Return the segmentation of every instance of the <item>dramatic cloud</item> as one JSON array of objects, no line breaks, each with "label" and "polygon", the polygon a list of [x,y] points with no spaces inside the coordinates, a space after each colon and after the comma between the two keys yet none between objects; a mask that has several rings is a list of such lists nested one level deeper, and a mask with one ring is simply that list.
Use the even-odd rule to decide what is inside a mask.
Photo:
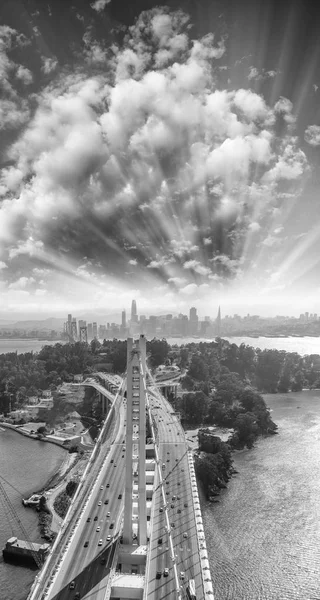
[{"label": "dramatic cloud", "polygon": [[[209,34],[201,39],[191,40],[189,17],[180,11],[158,8],[141,14],[135,25],[128,29],[121,47],[114,43],[109,47],[97,40],[91,27],[83,36],[83,54],[76,67],[57,75],[57,58],[42,57],[42,70],[51,81],[33,99],[36,106],[30,119],[27,106],[17,100],[10,90],[11,71],[25,85],[32,83],[32,73],[25,67],[12,65],[3,49],[0,65],[8,90],[7,104],[0,108],[7,124],[28,123],[6,154],[8,161],[1,174],[0,238],[1,260],[8,265],[10,289],[34,289],[32,269],[48,268],[96,287],[103,274],[118,282],[126,274],[125,285],[130,285],[130,278],[146,288],[157,279],[169,288],[178,287],[182,295],[204,292],[225,279],[240,276],[244,269],[243,254],[247,238],[260,231],[261,201],[264,197],[266,214],[280,205],[285,193],[290,197],[292,183],[298,181],[307,169],[307,160],[292,132],[295,121],[290,100],[282,97],[269,107],[263,97],[248,89],[218,89],[217,77],[225,51],[226,41]],[[18,35],[7,28],[1,33],[5,49]],[[107,0],[96,0],[91,6],[97,13],[105,8]],[[22,277],[17,263],[23,259],[26,272]],[[278,136],[279,122],[283,130],[282,138]]]},{"label": "dramatic cloud", "polygon": [[108,4],[112,1],[110,0],[95,0],[95,1],[92,5],[91,3],[91,8],[99,13],[100,12],[102,12],[106,6]]},{"label": "dramatic cloud", "polygon": [[319,146],[320,144],[320,126],[316,125],[311,125],[306,129],[304,138],[306,142],[312,146]]}]

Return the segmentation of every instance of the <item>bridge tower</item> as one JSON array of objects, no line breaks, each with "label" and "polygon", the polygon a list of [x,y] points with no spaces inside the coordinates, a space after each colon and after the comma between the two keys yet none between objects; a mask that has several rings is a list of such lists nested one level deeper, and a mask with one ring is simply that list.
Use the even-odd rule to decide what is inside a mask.
[{"label": "bridge tower", "polygon": [[123,532],[123,541],[128,544],[132,544],[133,524],[133,487],[136,474],[138,474],[138,545],[145,545],[147,541],[146,489],[146,474],[145,467],[146,453],[145,449],[146,441],[146,406],[145,389],[146,359],[146,339],[142,334],[138,341],[134,343],[132,338],[128,338],[127,343],[127,415],[126,438],[126,469],[125,492],[125,508]]}]

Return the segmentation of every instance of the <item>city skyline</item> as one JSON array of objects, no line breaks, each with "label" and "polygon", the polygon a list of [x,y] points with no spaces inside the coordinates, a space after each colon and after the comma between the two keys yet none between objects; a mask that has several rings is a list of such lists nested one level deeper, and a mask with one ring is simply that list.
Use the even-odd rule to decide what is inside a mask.
[{"label": "city skyline", "polygon": [[57,2],[36,2],[24,19],[6,3],[0,9],[0,61],[2,70],[0,196],[0,319],[63,316],[67,308],[74,314],[114,312],[125,306],[128,316],[131,299],[136,298],[142,314],[184,313],[193,305],[201,315],[211,314],[221,304],[225,314],[298,315],[306,309],[318,313],[320,237],[318,208],[320,125],[319,120],[320,67],[316,9],[310,2],[257,0],[202,2],[200,11],[190,2],[155,8],[156,2],[133,1],[129,11],[122,0],[97,3],[74,0],[73,4]]}]

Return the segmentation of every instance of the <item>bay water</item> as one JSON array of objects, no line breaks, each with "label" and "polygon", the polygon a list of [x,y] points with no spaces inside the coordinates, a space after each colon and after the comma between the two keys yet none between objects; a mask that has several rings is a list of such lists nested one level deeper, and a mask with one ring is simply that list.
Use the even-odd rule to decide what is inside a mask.
[{"label": "bay water", "polygon": [[[29,439],[14,431],[2,428],[0,424],[0,481],[16,514],[14,515],[0,497],[0,600],[22,600],[26,598],[35,576],[36,572],[28,568],[7,563],[3,561],[2,550],[7,540],[14,535],[20,539],[29,539],[34,542],[43,543],[40,534],[38,524],[38,515],[35,510],[22,506],[22,498],[27,497],[34,491],[41,489],[52,474],[60,467],[66,456],[66,451],[58,446],[48,443]],[[18,519],[22,524],[21,530]]]},{"label": "bay water", "polygon": [[215,600],[320,600],[320,391],[305,391],[296,393],[265,395],[266,404],[273,410],[272,415],[279,428],[279,435],[260,439],[253,449],[235,453],[235,467],[239,473],[233,477],[221,495],[219,504],[202,503],[203,518],[212,577],[214,582]]}]

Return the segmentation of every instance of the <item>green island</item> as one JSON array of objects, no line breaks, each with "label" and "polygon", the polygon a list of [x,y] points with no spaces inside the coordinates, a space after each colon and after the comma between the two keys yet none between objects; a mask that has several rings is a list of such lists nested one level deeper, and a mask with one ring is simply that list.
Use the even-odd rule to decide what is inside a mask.
[{"label": "green island", "polygon": [[[196,474],[202,485],[207,498],[214,501],[234,472],[232,455],[234,451],[252,447],[259,436],[277,434],[277,426],[273,421],[262,394],[293,391],[320,387],[320,355],[305,356],[278,350],[260,350],[244,344],[238,346],[220,338],[210,342],[194,342],[183,345],[169,345],[165,339],[154,339],[147,342],[148,364],[155,373],[160,364],[169,369],[175,367],[180,374],[180,384],[177,394],[169,393],[168,399],[180,417],[185,430],[197,428],[197,446],[194,450]],[[55,474],[46,485],[45,490],[62,484],[67,472],[71,475],[71,479],[55,498],[53,506],[56,513],[61,517],[65,515],[77,486],[77,478],[72,479],[74,468],[79,465],[84,469],[103,421],[100,405],[93,389],[81,388],[66,393],[65,387],[98,371],[122,374],[126,366],[126,341],[106,340],[101,343],[95,339],[90,344],[76,343],[45,346],[39,353],[10,353],[0,355],[0,418],[2,423],[22,427],[29,425],[27,432],[31,437],[47,441],[50,433],[77,426],[70,422],[78,418],[78,429],[87,434],[89,450],[74,442],[62,445],[78,457],[62,472]],[[50,539],[52,513],[43,499],[39,508],[41,534]],[[46,405],[39,404],[36,417],[28,418],[31,402],[37,403],[48,390],[52,401]],[[226,440],[221,440],[220,429],[228,436]]]}]

